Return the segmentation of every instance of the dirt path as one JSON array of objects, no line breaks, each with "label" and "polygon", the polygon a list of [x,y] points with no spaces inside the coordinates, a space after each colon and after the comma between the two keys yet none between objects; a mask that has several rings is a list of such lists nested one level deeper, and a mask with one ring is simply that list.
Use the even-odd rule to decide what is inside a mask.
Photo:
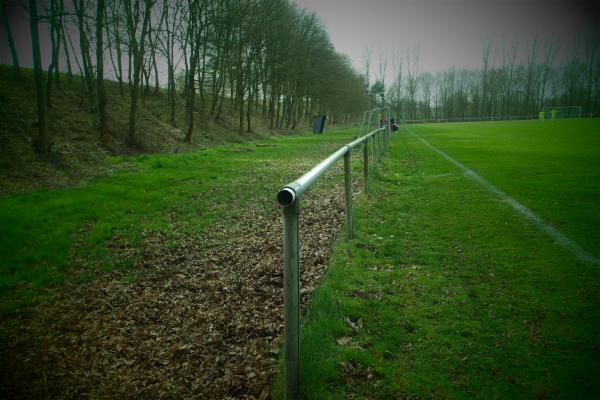
[{"label": "dirt path", "polygon": [[[3,382],[0,386],[5,398],[114,398],[151,399],[190,398],[215,399],[238,398],[268,398],[270,382],[276,367],[283,329],[282,312],[281,222],[280,216],[268,216],[257,210],[251,210],[245,218],[232,224],[221,223],[212,227],[202,243],[177,236],[177,248],[170,249],[158,234],[146,238],[144,255],[135,266],[142,273],[134,283],[125,283],[121,272],[112,272],[86,283],[68,283],[54,290],[51,300],[26,310],[17,317],[0,325]],[[343,191],[337,190],[329,194],[306,197],[301,217],[303,302],[305,302],[323,271],[343,218]],[[115,243],[115,250],[126,253],[128,249]]]}]

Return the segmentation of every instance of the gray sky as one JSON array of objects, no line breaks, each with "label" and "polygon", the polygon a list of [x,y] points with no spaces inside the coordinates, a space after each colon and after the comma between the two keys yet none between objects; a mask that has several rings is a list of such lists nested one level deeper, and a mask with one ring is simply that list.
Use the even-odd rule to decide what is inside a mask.
[{"label": "gray sky", "polygon": [[[600,1],[534,0],[293,0],[300,6],[316,12],[326,26],[336,50],[349,55],[357,69],[362,70],[365,48],[373,49],[371,76],[376,71],[379,54],[410,48],[419,47],[421,69],[434,72],[452,67],[478,68],[481,64],[481,54],[482,42],[491,40],[499,49],[502,41],[509,44],[516,40],[520,45],[519,58],[523,60],[535,34],[539,34],[541,48],[545,40],[560,40],[560,59],[570,52],[574,34],[600,28],[599,8]],[[391,68],[391,63],[388,67],[388,76]]]},{"label": "gray sky", "polygon": [[[569,54],[574,35],[600,28],[600,0],[584,1],[570,0],[292,0],[300,6],[316,12],[327,27],[331,39],[337,50],[348,55],[358,70],[362,70],[365,49],[369,48],[373,50],[371,80],[376,78],[379,54],[387,54],[389,58],[387,76],[388,80],[392,76],[391,53],[418,47],[420,55],[420,69],[435,72],[451,67],[478,68],[481,63],[481,48],[484,41],[493,41],[495,49],[501,49],[501,44],[516,41],[520,44],[520,60],[525,60],[534,34],[539,34],[542,49],[544,40],[558,40],[560,44],[559,60]],[[31,49],[27,13],[10,1],[8,9],[9,19],[16,41],[21,65],[31,66]],[[4,29],[0,29],[0,63],[11,63]],[[46,67],[50,58],[48,34],[41,25],[42,56]],[[110,68],[109,62],[104,68]]]}]

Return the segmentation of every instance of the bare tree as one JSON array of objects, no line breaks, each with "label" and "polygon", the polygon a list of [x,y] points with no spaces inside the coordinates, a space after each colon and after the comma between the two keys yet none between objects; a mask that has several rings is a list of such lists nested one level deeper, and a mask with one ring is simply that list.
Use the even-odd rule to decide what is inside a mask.
[{"label": "bare tree", "polygon": [[59,54],[61,45],[62,34],[62,15],[64,11],[64,5],[62,0],[50,0],[49,7],[49,15],[51,50],[51,63],[48,68],[48,75],[46,93],[46,105],[50,108],[52,104],[51,99],[52,84],[55,83],[56,87],[60,88]]},{"label": "bare tree", "polygon": [[423,103],[423,115],[425,119],[431,119],[431,104],[433,81],[433,75],[429,72],[425,72],[419,75],[419,79],[422,95]]},{"label": "bare tree", "polygon": [[124,0],[124,9],[126,17],[126,23],[129,42],[129,47],[130,59],[133,66],[132,76],[130,82],[130,105],[128,135],[128,144],[131,146],[137,146],[137,142],[136,121],[138,98],[145,52],[146,37],[148,33],[148,29],[150,18],[150,13],[155,0],[148,0],[138,1]]},{"label": "bare tree", "polygon": [[[585,81],[586,79],[585,88],[585,100],[581,103],[585,104],[587,110],[590,111],[594,109],[595,102],[592,95],[594,82],[594,70],[596,70],[596,77],[598,74],[598,58],[597,53],[600,48],[600,36],[596,33],[591,33],[587,38],[585,52],[586,50],[586,66]],[[595,99],[597,104],[597,99]]]},{"label": "bare tree", "polygon": [[529,52],[526,70],[524,109],[526,115],[531,115],[535,113],[535,108],[537,104],[535,97],[539,83],[537,57],[539,41],[537,33],[534,37],[532,45]]},{"label": "bare tree", "polygon": [[489,61],[489,57],[491,50],[491,41],[484,41],[482,49],[482,62],[481,85],[480,114],[481,115],[485,115],[489,114],[488,99],[488,92],[489,80],[488,75]]},{"label": "bare tree", "polygon": [[34,78],[35,82],[37,106],[38,124],[38,134],[34,142],[35,149],[42,154],[47,154],[50,150],[50,144],[47,130],[46,113],[46,106],[45,102],[43,73],[39,40],[38,22],[38,17],[36,0],[29,0],[29,20],[32,44],[34,71]]},{"label": "bare tree", "polygon": [[82,66],[84,77],[84,81],[86,85],[87,89],[90,110],[93,114],[96,110],[96,104],[94,90],[94,81],[93,66],[90,53],[90,48],[88,31],[89,31],[88,23],[87,4],[82,0],[73,0],[73,3],[77,20],[78,32],[79,36],[80,52],[82,60]]},{"label": "bare tree", "polygon": [[13,65],[13,69],[15,78],[20,78],[21,74],[18,56],[9,23],[6,11],[6,0],[0,0],[0,16],[2,24],[4,27],[7,38],[8,44],[12,59]]},{"label": "bare tree", "polygon": [[415,119],[416,117],[416,97],[417,87],[418,83],[417,78],[419,74],[419,48],[414,48],[414,49],[407,51],[407,91],[408,99],[410,110],[410,118]]},{"label": "bare tree", "polygon": [[392,68],[394,76],[394,80],[390,88],[389,92],[389,96],[394,114],[399,118],[401,118],[403,113],[402,104],[402,99],[404,91],[403,72],[403,63],[402,54],[398,51],[392,51]]},{"label": "bare tree", "polygon": [[96,21],[96,87],[98,98],[99,133],[99,139],[101,144],[106,145],[108,141],[107,113],[106,110],[107,99],[104,84],[104,64],[103,59],[104,55],[103,38],[103,28],[105,12],[105,0],[97,0]]},{"label": "bare tree", "polygon": [[368,48],[365,51],[363,56],[364,60],[364,71],[367,88],[371,87],[370,86],[370,71],[372,55],[372,49]]},{"label": "bare tree", "polygon": [[539,108],[541,109],[544,105],[547,84],[550,78],[550,75],[552,71],[554,62],[558,51],[559,45],[558,40],[546,40],[544,48],[544,57],[543,62],[541,66],[541,74],[540,89],[541,91],[539,101]]}]

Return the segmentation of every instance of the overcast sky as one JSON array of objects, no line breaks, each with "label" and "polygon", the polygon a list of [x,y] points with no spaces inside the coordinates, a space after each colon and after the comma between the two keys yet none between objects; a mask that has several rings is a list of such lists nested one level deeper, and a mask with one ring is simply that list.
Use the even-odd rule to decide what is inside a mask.
[{"label": "overcast sky", "polygon": [[[387,54],[389,58],[387,76],[392,77],[391,57],[392,51],[404,51],[418,47],[420,56],[420,70],[435,72],[451,67],[480,68],[482,42],[491,40],[495,49],[501,49],[501,43],[519,42],[521,62],[525,59],[533,37],[537,32],[542,48],[545,40],[558,40],[560,44],[559,60],[570,52],[574,35],[600,29],[600,0],[584,1],[570,0],[292,0],[300,6],[316,12],[325,25],[336,50],[349,56],[358,70],[363,70],[365,49],[369,48],[373,50],[371,73],[371,80],[376,78],[379,54]],[[25,66],[31,66],[31,48],[26,11],[8,2],[9,20],[16,40],[21,64]],[[0,63],[11,63],[4,30],[0,28]],[[42,33],[41,37],[44,66],[49,62],[49,41],[47,33]]]},{"label": "overcast sky", "polygon": [[336,50],[349,56],[357,69],[362,70],[365,48],[373,49],[372,71],[376,70],[378,54],[411,48],[419,47],[421,70],[436,72],[453,66],[471,68],[478,68],[481,64],[481,50],[483,41],[492,41],[497,49],[503,38],[505,43],[520,42],[520,59],[525,58],[533,37],[538,33],[542,47],[544,40],[560,40],[562,57],[570,51],[574,34],[579,34],[600,28],[599,6],[600,0],[586,2],[562,0],[293,0],[300,6],[316,12],[324,23]]}]

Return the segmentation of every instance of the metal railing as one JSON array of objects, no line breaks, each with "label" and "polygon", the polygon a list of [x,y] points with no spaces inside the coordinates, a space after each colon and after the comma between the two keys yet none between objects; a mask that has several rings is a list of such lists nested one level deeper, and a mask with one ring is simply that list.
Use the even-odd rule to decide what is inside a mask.
[{"label": "metal railing", "polygon": [[513,116],[493,116],[471,117],[462,117],[440,118],[421,119],[403,120],[400,122],[403,124],[414,124],[435,123],[458,122],[472,122],[495,121],[524,120],[538,119],[537,115],[515,115]]},{"label": "metal railing", "polygon": [[[363,128],[366,128],[366,132],[370,129],[373,121],[372,117],[375,112],[375,116],[380,115],[385,112],[387,117],[388,125],[389,127],[390,123],[390,117],[391,119],[390,107],[385,106],[385,107],[374,108],[373,110],[365,111],[361,120],[361,124],[360,133],[363,134]],[[374,163],[378,163],[380,155],[379,149],[382,148],[385,150],[385,142],[379,147],[380,144],[378,140],[378,144],[377,149],[376,146],[375,141],[372,142],[372,148]],[[379,125],[379,119],[375,123]]]},{"label": "metal railing", "polygon": [[282,208],[283,216],[284,298],[284,399],[289,400],[297,399],[299,394],[299,344],[300,314],[299,229],[299,207],[301,196],[316,180],[343,156],[344,162],[346,232],[347,241],[351,239],[353,234],[352,217],[352,202],[350,156],[350,151],[363,143],[364,190],[368,193],[368,175],[369,163],[368,140],[372,138],[373,149],[372,163],[376,164],[384,150],[385,143],[391,140],[389,124],[365,135],[343,146],[309,171],[296,180],[288,184],[277,193],[277,200]]}]

